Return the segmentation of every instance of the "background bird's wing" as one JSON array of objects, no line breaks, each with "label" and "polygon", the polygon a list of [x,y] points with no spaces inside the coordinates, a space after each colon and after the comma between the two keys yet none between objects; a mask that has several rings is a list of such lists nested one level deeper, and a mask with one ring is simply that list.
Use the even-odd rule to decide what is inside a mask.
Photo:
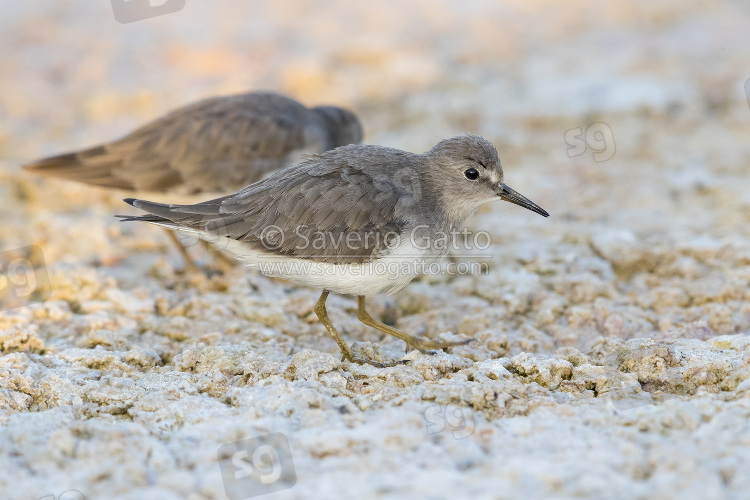
[{"label": "background bird's wing", "polygon": [[44,159],[25,166],[36,173],[69,179],[100,186],[143,191],[193,193],[234,191],[263,177],[269,172],[283,167],[300,151],[320,152],[325,144],[325,132],[310,119],[310,110],[293,100],[273,93],[252,93],[244,95],[210,98],[177,110],[136,130],[120,140],[90,149]]},{"label": "background bird's wing", "polygon": [[[137,200],[126,201],[153,214],[125,220],[142,220],[177,229],[186,229],[206,233],[216,238],[226,237],[243,242],[252,250],[269,254],[293,257],[321,262],[364,263],[390,250],[402,237],[406,221],[402,215],[404,206],[413,203],[413,193],[402,184],[384,176],[373,176],[354,159],[344,164],[326,160],[335,155],[326,153],[309,158],[300,165],[282,171],[235,194],[194,205],[169,205]],[[333,152],[337,157],[361,146],[348,146]]]}]

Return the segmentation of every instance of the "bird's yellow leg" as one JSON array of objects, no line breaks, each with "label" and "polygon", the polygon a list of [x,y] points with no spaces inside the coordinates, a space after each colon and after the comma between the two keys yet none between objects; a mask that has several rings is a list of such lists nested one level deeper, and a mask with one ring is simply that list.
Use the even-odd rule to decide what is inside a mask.
[{"label": "bird's yellow leg", "polygon": [[173,243],[183,258],[185,270],[189,272],[194,273],[199,271],[199,267],[195,263],[192,258],[189,254],[187,250],[172,230],[165,228],[169,238]]},{"label": "bird's yellow leg", "polygon": [[473,341],[473,339],[458,341],[439,341],[417,337],[407,334],[374,319],[368,313],[365,308],[365,296],[358,296],[358,312],[357,316],[360,321],[365,324],[383,332],[394,336],[406,342],[408,347],[412,346],[424,353],[428,353],[432,349],[443,349],[456,346],[465,345]]},{"label": "bird's yellow leg", "polygon": [[325,305],[329,292],[324,289],[314,309],[315,313],[326,328],[328,332],[338,345],[342,353],[342,358],[351,362],[363,364],[369,364],[381,368],[395,366],[405,362],[382,363],[360,357],[350,349],[341,336],[337,331],[329,319]]}]

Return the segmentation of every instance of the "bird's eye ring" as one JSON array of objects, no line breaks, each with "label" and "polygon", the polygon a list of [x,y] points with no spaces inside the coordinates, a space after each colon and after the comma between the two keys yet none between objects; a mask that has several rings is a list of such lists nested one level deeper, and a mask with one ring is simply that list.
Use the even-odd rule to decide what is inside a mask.
[{"label": "bird's eye ring", "polygon": [[475,180],[479,177],[479,173],[476,169],[472,168],[468,168],[464,173],[465,177],[469,180]]}]

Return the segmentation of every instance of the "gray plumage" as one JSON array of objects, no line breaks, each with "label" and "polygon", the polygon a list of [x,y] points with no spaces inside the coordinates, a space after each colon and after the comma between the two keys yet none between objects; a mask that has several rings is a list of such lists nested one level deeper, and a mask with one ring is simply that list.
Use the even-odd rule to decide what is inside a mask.
[{"label": "gray plumage", "polygon": [[209,98],[179,109],[141,127],[119,140],[84,150],[43,159],[23,166],[28,170],[38,174],[73,180],[99,186],[137,191],[166,192],[184,194],[233,192],[264,177],[269,173],[296,162],[302,153],[319,152],[362,141],[362,127],[357,117],[349,111],[331,106],[321,106],[310,109],[290,98],[270,92],[257,92],[240,95]]},{"label": "gray plumage", "polygon": [[[194,205],[163,204],[137,199],[124,200],[151,215],[124,219],[149,222],[174,229],[185,229],[210,237],[212,242],[225,238],[239,242],[248,250],[292,258],[335,264],[362,264],[392,253],[397,246],[407,241],[416,227],[426,225],[430,233],[447,232],[459,225],[482,205],[494,199],[506,199],[547,216],[545,211],[508,188],[503,182],[503,173],[495,147],[480,136],[466,135],[442,141],[428,152],[417,154],[373,145],[351,145],[308,157],[300,164],[278,172],[233,194]],[[313,234],[326,235],[325,245],[316,247],[310,240]],[[436,258],[443,251],[426,249],[425,258]],[[482,174],[472,181],[466,176],[469,169]],[[353,240],[370,244],[349,245],[344,242],[354,234]]]},{"label": "gray plumage", "polygon": [[[482,205],[496,199],[505,199],[548,217],[545,211],[504,184],[503,171],[494,146],[479,136],[466,135],[443,140],[425,154],[415,154],[380,146],[352,145],[308,157],[300,164],[278,172],[231,195],[192,205],[163,204],[137,199],[124,200],[150,214],[138,217],[123,217],[127,221],[144,221],[169,228],[195,232],[202,238],[229,250],[239,259],[258,268],[264,274],[288,279],[323,290],[313,310],[341,350],[343,359],[381,367],[399,365],[402,361],[384,363],[362,357],[348,346],[329,319],[325,304],[330,291],[358,296],[357,318],[365,324],[402,340],[422,352],[468,344],[471,340],[448,341],[427,339],[409,335],[372,318],[366,311],[366,297],[382,293],[394,293],[405,286],[420,273],[420,265],[434,260],[445,252],[445,246],[435,244],[439,235],[446,236]],[[428,243],[424,245],[416,244],[416,233],[421,230]],[[316,234],[324,236],[319,246],[310,241]]]}]

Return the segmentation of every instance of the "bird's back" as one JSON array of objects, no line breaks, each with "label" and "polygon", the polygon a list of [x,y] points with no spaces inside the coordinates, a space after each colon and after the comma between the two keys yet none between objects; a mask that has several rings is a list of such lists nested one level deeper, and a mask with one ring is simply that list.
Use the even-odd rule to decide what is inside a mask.
[{"label": "bird's back", "polygon": [[296,161],[300,153],[322,151],[328,147],[329,138],[324,122],[307,108],[294,100],[277,93],[257,93],[209,98],[179,109],[141,127],[119,140],[89,149],[43,159],[24,166],[34,173],[73,180],[99,186],[137,191],[170,192],[185,194],[232,192]]}]

